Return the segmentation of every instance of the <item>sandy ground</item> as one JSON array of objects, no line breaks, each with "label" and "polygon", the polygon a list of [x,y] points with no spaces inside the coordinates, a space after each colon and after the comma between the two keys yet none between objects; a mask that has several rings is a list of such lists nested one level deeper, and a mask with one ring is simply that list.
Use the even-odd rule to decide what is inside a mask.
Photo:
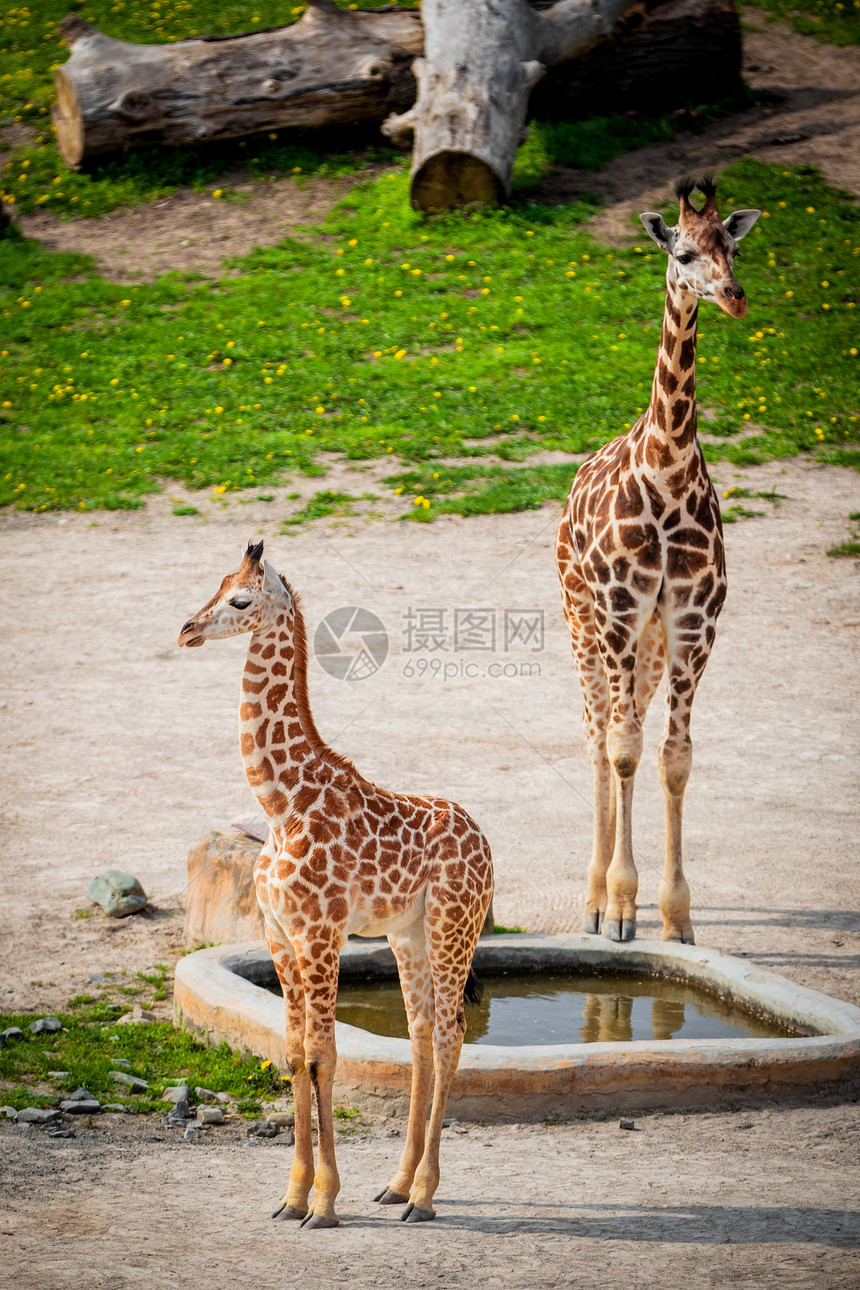
[{"label": "sandy ground", "polygon": [[391,1174],[401,1144],[385,1126],[339,1146],[342,1226],[313,1232],[269,1220],[269,1210],[283,1192],[290,1152],[275,1141],[248,1148],[215,1135],[195,1144],[126,1138],[118,1127],[70,1142],[3,1137],[3,1169],[13,1197],[0,1222],[4,1246],[4,1283],[12,1290],[175,1290],[249,1290],[260,1285],[314,1289],[399,1290],[407,1286],[468,1290],[554,1290],[598,1286],[645,1290],[854,1290],[858,1282],[860,1227],[856,1213],[860,1111],[854,1107],[759,1111],[738,1116],[653,1116],[637,1122],[637,1132],[620,1132],[616,1121],[443,1132],[443,1178],[433,1224],[403,1225],[397,1208],[381,1209],[369,1199]]},{"label": "sandy ground", "polygon": [[[89,972],[136,971],[180,952],[187,848],[211,827],[259,814],[240,769],[235,724],[243,641],[180,652],[174,644],[180,624],[209,597],[250,536],[265,535],[269,554],[303,593],[310,628],[343,604],[372,609],[388,628],[391,653],[375,676],[347,684],[311,662],[312,701],[321,732],[372,778],[397,789],[442,793],[460,800],[486,827],[497,862],[497,921],[543,931],[578,927],[591,834],[590,773],[579,726],[580,700],[558,602],[552,544],[559,509],[420,525],[396,523],[396,508],[278,536],[290,510],[286,484],[270,504],[243,497],[201,500],[199,517],[173,518],[174,487],[136,514],[0,517],[0,590],[4,668],[0,757],[0,999],[7,1010],[47,1011],[89,984]],[[4,1284],[29,1290],[248,1287],[274,1275],[287,1285],[557,1287],[854,1287],[860,1280],[857,1215],[860,1114],[855,1106],[823,1105],[720,1114],[646,1116],[627,1134],[614,1121],[446,1130],[437,1223],[407,1228],[368,1201],[394,1169],[402,1125],[376,1121],[340,1146],[342,1227],[311,1234],[266,1218],[287,1174],[290,1153],[277,1142],[243,1145],[239,1128],[214,1129],[202,1142],[184,1144],[155,1121],[105,1116],[67,1142],[0,1124],[0,1240]],[[856,864],[860,562],[826,557],[860,504],[860,475],[795,459],[743,471],[723,463],[713,471],[720,487],[776,488],[783,501],[744,503],[765,514],[727,527],[730,594],[693,716],[694,769],[686,800],[686,852],[698,942],[748,957],[799,982],[860,1004],[860,881]],[[786,121],[745,114],[709,134],[623,158],[604,173],[609,210],[597,220],[604,235],[623,235],[630,196],[657,190],[682,167],[753,149],[757,155],[824,165],[831,179],[857,191],[857,50],[826,51],[783,30],[748,37],[746,60],[787,93],[808,140],[763,144],[754,132],[788,133]],[[100,254],[107,272],[141,277],[189,262],[183,237],[215,237],[196,267],[215,273],[220,258],[284,235],[284,211],[251,201],[249,228],[232,218],[244,208],[201,208],[185,193],[160,210],[26,231]],[[641,878],[641,934],[656,933],[663,808],[654,755],[663,710],[655,699],[636,791],[635,841]],[[151,898],[149,910],[133,919],[78,918],[91,877],[110,865],[137,873]],[[497,626],[494,650],[456,651],[452,637],[456,610],[487,610]],[[418,612],[443,611],[444,649],[420,656],[408,648]],[[505,618],[543,615],[543,639],[504,648]],[[336,197],[335,187],[317,186],[291,218],[308,218]],[[337,465],[325,486],[342,487],[348,468]]]}]

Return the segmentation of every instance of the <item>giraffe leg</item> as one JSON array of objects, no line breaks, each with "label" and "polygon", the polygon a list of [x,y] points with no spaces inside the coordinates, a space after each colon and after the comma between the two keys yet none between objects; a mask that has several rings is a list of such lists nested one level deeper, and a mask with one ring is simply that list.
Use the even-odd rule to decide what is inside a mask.
[{"label": "giraffe leg", "polygon": [[588,869],[583,921],[584,932],[595,934],[601,930],[606,904],[606,874],[611,860],[615,833],[615,801],[613,780],[606,748],[606,726],[609,704],[609,691],[597,642],[592,603],[583,582],[569,569],[564,582],[563,604],[571,636],[571,642],[584,699],[583,728],[593,767],[594,814],[592,856]]},{"label": "giraffe leg", "polygon": [[308,1229],[337,1226],[339,1222],[334,1205],[340,1186],[336,1160],[332,1099],[332,1091],[337,1057],[335,1039],[335,1011],[339,954],[339,937],[329,946],[321,947],[315,941],[312,954],[307,953],[307,946],[298,951],[305,994],[306,1018],[305,1047],[308,1073],[315,1092],[318,1136],[316,1169],[313,1181],[312,1207],[301,1224]]},{"label": "giraffe leg", "polygon": [[664,610],[664,629],[666,654],[669,660],[667,720],[658,755],[661,780],[663,785],[666,815],[666,854],[659,898],[664,927],[661,939],[695,943],[690,914],[690,890],[683,871],[682,830],[683,799],[692,763],[692,745],[689,733],[692,706],[697,686],[709,657],[713,629],[700,618],[697,641],[692,635],[695,631],[686,602],[673,614],[670,609]]},{"label": "giraffe leg", "polygon": [[607,738],[607,749],[614,776],[616,803],[616,829],[613,856],[607,872],[607,902],[602,932],[609,940],[632,941],[636,933],[636,901],[638,889],[638,876],[632,850],[632,811],[634,778],[642,752],[642,725],[636,710],[633,672],[616,671],[610,683],[614,690],[612,711]]},{"label": "giraffe leg", "polygon": [[294,1158],[287,1191],[272,1214],[272,1218],[301,1219],[307,1214],[309,1193],[313,1181],[314,1167],[311,1131],[311,1108],[310,1085],[304,1054],[305,1016],[304,994],[300,974],[293,947],[280,930],[267,918],[266,923],[266,938],[278,975],[285,1001],[286,1023],[286,1056],[291,1075],[294,1105],[295,1135]]},{"label": "giraffe leg", "polygon": [[404,1147],[398,1169],[386,1188],[373,1199],[382,1204],[402,1204],[408,1200],[417,1167],[424,1153],[427,1112],[433,1075],[433,1045],[434,1003],[433,984],[429,958],[427,953],[423,921],[419,921],[405,933],[388,937],[396,958],[407,1012],[412,1050],[412,1080],[408,1126]]}]

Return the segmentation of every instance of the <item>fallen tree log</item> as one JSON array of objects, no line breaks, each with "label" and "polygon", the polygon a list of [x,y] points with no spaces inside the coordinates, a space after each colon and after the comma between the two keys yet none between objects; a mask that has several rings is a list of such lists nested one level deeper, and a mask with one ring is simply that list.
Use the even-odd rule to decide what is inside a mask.
[{"label": "fallen tree log", "polygon": [[340,9],[330,0],[312,0],[298,23],[265,31],[149,47],[113,40],[72,14],[59,26],[72,51],[68,62],[54,70],[57,95],[54,120],[61,157],[73,169],[89,159],[143,144],[207,143],[279,129],[378,121],[389,138],[406,145],[413,138],[412,205],[427,210],[508,196],[513,163],[529,111],[556,118],[628,110],[654,111],[728,96],[740,85],[740,31],[733,0],[473,0],[424,0],[422,11]]},{"label": "fallen tree log", "polygon": [[[412,64],[418,88],[417,102],[405,113],[392,115],[381,128],[393,141],[403,143],[414,137],[411,196],[415,209],[430,210],[505,198],[510,194],[514,158],[523,133],[533,88],[554,67],[553,92],[535,96],[545,115],[561,116],[553,100],[578,100],[578,113],[624,110],[632,97],[645,110],[659,102],[685,103],[692,91],[700,99],[728,96],[740,83],[740,31],[733,0],[562,0],[540,7],[525,0],[422,0],[425,53]],[[684,72],[682,93],[672,89],[680,68]],[[595,64],[589,69],[588,54],[594,49]]]},{"label": "fallen tree log", "polygon": [[310,0],[301,20],[290,26],[220,38],[203,38],[150,47],[111,39],[72,13],[58,27],[72,52],[69,61],[55,69],[56,102],[53,117],[60,156],[70,169],[90,158],[145,144],[210,143],[276,129],[377,121],[415,100],[411,63],[424,44],[419,14],[407,11],[344,11],[328,0]]}]

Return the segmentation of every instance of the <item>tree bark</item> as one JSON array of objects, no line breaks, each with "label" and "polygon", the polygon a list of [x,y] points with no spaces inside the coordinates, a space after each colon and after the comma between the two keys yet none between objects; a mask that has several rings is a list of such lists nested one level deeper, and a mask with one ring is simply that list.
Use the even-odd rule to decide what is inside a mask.
[{"label": "tree bark", "polygon": [[510,194],[514,158],[523,134],[531,91],[550,63],[569,60],[595,45],[611,29],[632,0],[562,0],[545,13],[536,12],[523,0],[423,0],[422,11],[425,33],[425,53],[412,64],[418,87],[417,102],[408,112],[388,118],[382,131],[398,143],[414,134],[411,193],[413,207],[426,211],[502,199]]},{"label": "tree bark", "polygon": [[193,39],[155,47],[113,40],[72,14],[59,27],[72,52],[69,61],[55,70],[56,103],[53,116],[60,154],[68,167],[77,169],[85,159],[146,143],[179,144],[214,142],[286,127],[308,127],[382,119],[393,109],[406,107],[415,98],[411,62],[424,43],[419,14],[406,11],[353,12],[340,9],[330,0],[310,0],[301,20],[290,26],[220,38]]}]

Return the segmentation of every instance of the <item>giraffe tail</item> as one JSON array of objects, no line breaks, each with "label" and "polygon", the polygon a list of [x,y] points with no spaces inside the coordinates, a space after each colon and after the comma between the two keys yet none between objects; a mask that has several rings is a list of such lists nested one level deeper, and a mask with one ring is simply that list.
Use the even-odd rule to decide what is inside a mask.
[{"label": "giraffe tail", "polygon": [[464,1001],[472,1004],[476,1004],[481,1002],[484,992],[484,987],[470,966],[469,972],[464,989]]}]

